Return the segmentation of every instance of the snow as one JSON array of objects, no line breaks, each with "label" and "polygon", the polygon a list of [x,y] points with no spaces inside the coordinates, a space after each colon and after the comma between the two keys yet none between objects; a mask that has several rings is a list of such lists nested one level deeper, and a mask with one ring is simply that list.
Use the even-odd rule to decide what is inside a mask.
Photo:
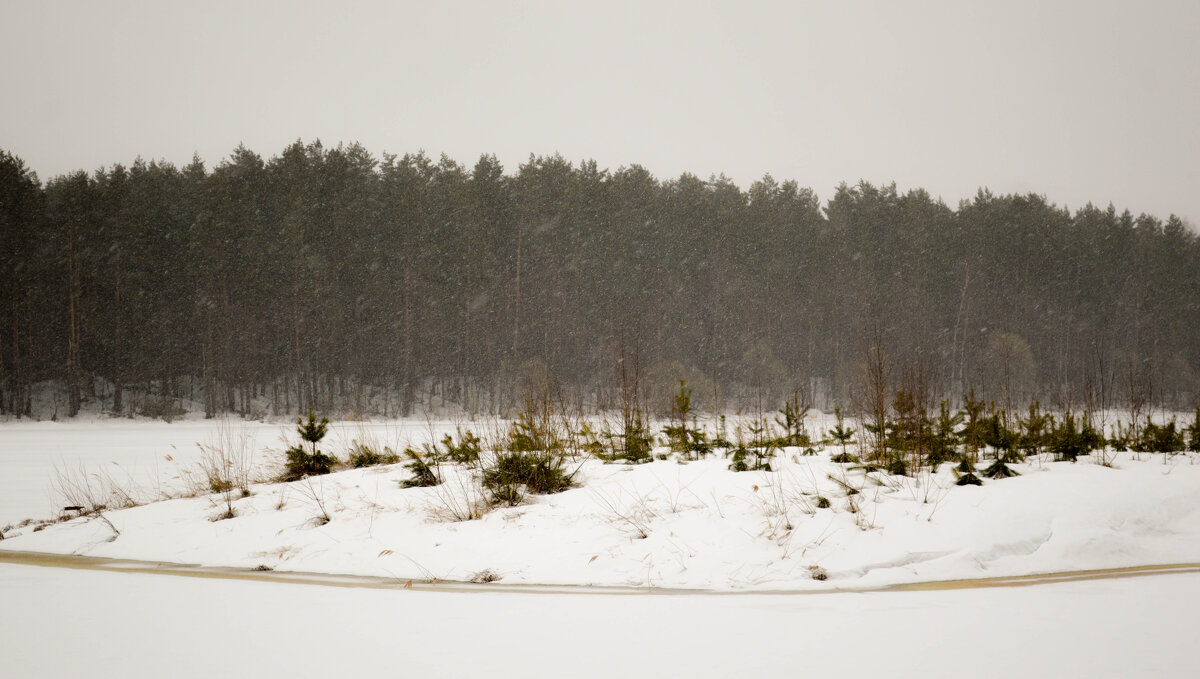
[{"label": "snow", "polygon": [[[185,473],[200,457],[199,445],[218,442],[223,433],[244,434],[252,441],[258,464],[270,461],[282,447],[282,438],[294,429],[290,423],[273,423],[237,420],[189,420],[171,423],[156,420],[94,417],[63,422],[45,421],[0,421],[0,526],[30,518],[56,517],[62,505],[54,490],[54,469],[76,472],[81,466],[90,473],[105,472],[121,482],[130,482],[143,502],[182,491]],[[413,420],[379,422],[334,422],[328,438],[334,447],[343,447],[356,437],[371,436],[386,442],[427,437],[430,432],[454,431],[454,422]]]},{"label": "snow", "polygon": [[[402,488],[409,471],[400,465],[351,470],[297,482],[258,484],[250,497],[231,499],[235,518],[217,520],[226,508],[222,495],[209,493],[105,512],[105,521],[86,516],[36,529],[31,525],[8,530],[0,549],[287,571],[349,574],[419,580],[468,581],[492,572],[505,584],[585,585],[732,591],[859,589],[906,583],[1200,561],[1200,455],[1115,455],[1111,469],[1085,457],[1079,464],[1036,459],[1014,466],[1020,477],[988,481],[981,487],[958,487],[950,465],[908,478],[831,462],[828,453],[805,456],[790,448],[773,462],[775,472],[732,472],[720,457],[684,463],[670,459],[631,467],[588,459],[577,462],[576,488],[554,495],[530,496],[527,505],[497,508],[470,522],[454,519],[483,498],[468,469],[444,467],[445,484],[430,488]],[[167,429],[106,424],[0,429],[0,436],[28,441],[25,458],[50,458],[70,440],[103,441],[123,433],[139,443],[124,454],[136,457],[167,441]],[[409,443],[451,426],[407,423]],[[168,482],[155,485],[154,496],[186,476],[186,457],[170,462],[179,468]],[[279,439],[279,425],[258,425],[256,436]],[[273,455],[267,446],[255,452],[260,464]],[[347,441],[352,428],[343,424],[336,436]],[[191,424],[171,436],[199,434]],[[36,449],[41,434],[42,447],[59,446],[48,455]],[[188,450],[179,440],[170,450]]]},{"label": "snow", "polygon": [[[790,450],[773,472],[728,472],[726,460],[626,466],[584,462],[578,472],[580,487],[466,522],[447,520],[463,478],[451,469],[439,489],[402,489],[402,466],[347,471],[307,482],[256,485],[253,496],[236,500],[237,518],[210,522],[224,507],[217,495],[181,498],[105,513],[119,535],[100,520],[76,519],[33,532],[33,526],[7,529],[0,549],[419,579],[463,580],[487,568],[501,576],[499,583],[464,589],[446,585],[380,589],[94,571],[0,563],[0,652],[6,677],[312,676],[365,676],[382,672],[418,676],[836,676],[1197,676],[1200,665],[1189,643],[1200,581],[1197,573],[1062,582],[1026,587],[906,591],[860,591],[893,583],[1200,561],[1200,456],[1116,456],[1114,469],[1084,457],[1078,464],[1035,461],[1016,466],[1022,476],[960,489],[949,470],[908,480],[870,475]],[[0,509],[5,521],[53,514],[52,471],[56,465],[110,466],[137,482],[143,499],[180,492],[199,453],[194,443],[217,438],[219,424],[100,421],[0,425]],[[421,442],[456,423],[371,423],[376,433]],[[280,448],[281,425],[250,424],[259,466]],[[623,585],[625,593],[591,589],[531,591],[509,588],[520,583]],[[334,442],[363,435],[360,423],[334,423]],[[832,476],[858,488],[857,512]],[[316,497],[322,498],[333,520],[318,526]],[[816,493],[830,498],[830,509],[810,508]],[[829,580],[812,580],[812,566],[826,570]],[[714,589],[722,595],[664,588]]]},{"label": "snow", "polygon": [[795,676],[982,677],[1195,677],[1200,665],[1192,647],[1194,604],[1200,597],[1200,575],[1175,575],[1000,589],[852,594],[713,596],[709,595],[531,594],[374,590],[78,571],[0,564],[0,596],[7,612],[0,620],[0,647],[6,677],[250,677],[408,676],[419,677],[769,677]]}]

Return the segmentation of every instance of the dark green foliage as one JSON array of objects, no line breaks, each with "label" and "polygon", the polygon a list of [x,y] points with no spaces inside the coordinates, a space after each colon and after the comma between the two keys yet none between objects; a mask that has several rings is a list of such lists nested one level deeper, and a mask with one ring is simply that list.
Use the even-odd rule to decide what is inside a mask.
[{"label": "dark green foliage", "polygon": [[1020,474],[1009,467],[1003,457],[999,457],[983,471],[984,476],[994,479],[1015,477]]},{"label": "dark green foliage", "polygon": [[442,440],[442,445],[445,450],[446,458],[455,463],[468,466],[479,463],[482,447],[482,442],[470,429],[465,432],[458,430],[458,442],[456,443],[453,436],[446,434]]},{"label": "dark green foliage", "polygon": [[1058,460],[1075,462],[1080,455],[1085,455],[1105,445],[1105,440],[1091,425],[1089,419],[1086,415],[1078,426],[1072,413],[1068,412],[1061,421],[1053,424],[1050,436],[1049,450],[1054,454]]},{"label": "dark green foliage", "polygon": [[1155,424],[1147,417],[1146,424],[1142,427],[1139,439],[1134,449],[1139,452],[1171,453],[1183,451],[1186,445],[1184,431],[1177,430],[1175,420],[1163,425]]},{"label": "dark green foliage", "polygon": [[712,447],[709,442],[707,434],[699,428],[686,427],[681,429],[676,427],[668,426],[663,429],[668,438],[668,444],[672,451],[680,454],[684,460],[694,460],[701,459],[712,453]]},{"label": "dark green foliage", "polygon": [[572,487],[574,472],[568,472],[564,458],[560,455],[543,452],[512,452],[498,454],[492,464],[483,470],[482,483],[494,503],[515,506],[523,501],[525,493],[546,494],[561,492]]},{"label": "dark green foliage", "polygon": [[630,464],[641,464],[653,461],[652,455],[653,441],[648,428],[640,417],[634,417],[621,433],[606,432],[605,437],[609,440],[608,450],[598,455],[603,460],[609,462],[624,462]]},{"label": "dark green foliage", "polygon": [[979,450],[984,443],[983,402],[975,399],[974,389],[971,389],[964,399],[963,409],[964,415],[962,429],[958,432],[958,436],[973,457],[977,458]]},{"label": "dark green foliage", "polygon": [[933,467],[956,457],[958,453],[957,448],[960,440],[956,429],[962,424],[963,416],[961,412],[951,412],[948,400],[943,400],[940,405],[938,418],[931,428],[931,434],[928,448],[927,459],[928,464]]},{"label": "dark green foliage", "polygon": [[348,461],[351,467],[360,468],[372,466],[396,464],[400,461],[400,457],[389,447],[385,446],[381,452],[366,444],[354,442],[348,454]]},{"label": "dark green foliage", "polygon": [[[1038,195],[994,195],[986,190],[952,208],[925,191],[862,183],[841,185],[823,202],[809,189],[766,177],[743,189],[726,178],[658,177],[635,165],[611,171],[553,156],[533,157],[508,171],[490,154],[468,165],[419,153],[375,158],[361,146],[295,142],[267,158],[241,147],[213,166],[137,162],[52,178],[44,184],[10,152],[0,157],[0,415],[29,416],[32,384],[51,379],[61,386],[62,416],[78,413],[81,399],[106,399],[105,410],[130,412],[129,391],[202,399],[209,414],[253,411],[267,398],[274,412],[361,411],[380,401],[388,414],[407,414],[426,397],[475,404],[454,377],[489,387],[488,406],[508,403],[521,389],[517,367],[540,358],[570,388],[602,383],[616,336],[635,338],[646,355],[705,373],[730,409],[747,406],[748,351],[783,369],[754,372],[759,393],[778,393],[803,373],[844,394],[852,365],[871,340],[871,326],[884,328],[890,356],[928,356],[930,384],[995,383],[979,371],[990,328],[1019,336],[1037,370],[1013,389],[1080,393],[1096,362],[1140,361],[1165,405],[1176,405],[1198,392],[1200,241],[1177,217],[1165,220],[1087,206],[1071,213]],[[117,389],[92,396],[89,384],[110,383]],[[1097,337],[1090,356],[1075,339]],[[979,444],[968,428],[966,445],[974,456]]]},{"label": "dark green foliage", "polygon": [[770,461],[774,456],[778,448],[779,439],[773,436],[770,426],[765,419],[748,426],[751,436],[748,443],[742,443],[739,432],[739,442],[729,453],[731,461],[729,469],[740,472],[756,470],[771,471]]},{"label": "dark green foliage", "polygon": [[339,460],[320,451],[312,452],[305,451],[301,446],[294,446],[286,450],[285,472],[282,480],[289,481],[298,480],[308,476],[322,475],[330,473]]},{"label": "dark green foliage", "polygon": [[687,419],[692,412],[691,399],[692,390],[687,388],[684,380],[680,380],[680,391],[674,395],[671,413],[672,424],[664,428],[668,445],[672,452],[679,454],[685,459],[692,460],[700,459],[713,452],[706,433],[694,423],[690,427]]},{"label": "dark green foliage", "polygon": [[851,457],[846,450],[848,446],[852,441],[855,431],[853,428],[846,428],[844,418],[840,408],[835,408],[836,425],[827,432],[831,439],[841,446],[842,451],[839,455],[835,455],[833,461],[836,462],[851,462]]},{"label": "dark green foliage", "polygon": [[1027,455],[1039,455],[1050,443],[1053,420],[1050,415],[1040,412],[1040,402],[1035,401],[1029,404],[1028,416],[1020,420],[1021,430],[1019,445],[1021,452]]},{"label": "dark green foliage", "polygon": [[1195,452],[1200,452],[1200,408],[1196,408],[1194,419],[1187,429],[1189,439],[1188,450]]},{"label": "dark green foliage", "polygon": [[302,441],[309,446],[307,451],[302,444],[291,447],[286,452],[285,469],[282,480],[289,481],[296,480],[309,476],[328,474],[338,462],[336,458],[319,450],[317,446],[327,433],[329,422],[328,418],[317,419],[311,407],[306,418],[297,418],[297,432]]},{"label": "dark green foliage", "polygon": [[831,507],[831,503],[829,499],[823,496],[818,496],[816,502],[816,507],[819,509],[827,509]]},{"label": "dark green foliage", "polygon": [[679,379],[679,392],[672,398],[671,419],[675,424],[666,427],[664,431],[667,437],[669,446],[674,453],[687,453],[689,448],[689,441],[687,421],[692,409],[691,404],[692,389],[687,389],[685,380]]},{"label": "dark green foliage", "polygon": [[727,450],[735,447],[735,444],[731,441],[719,434],[711,440],[711,446],[715,449],[723,449]]},{"label": "dark green foliage", "polygon": [[799,390],[794,390],[792,399],[785,402],[784,407],[779,411],[775,421],[784,431],[781,445],[785,446],[808,447],[813,444],[807,430],[805,419],[811,405],[800,403]]},{"label": "dark green foliage", "polygon": [[329,422],[328,418],[323,418],[318,422],[315,416],[313,409],[308,410],[307,420],[300,418],[297,419],[297,430],[299,435],[302,440],[310,444],[315,452],[316,446],[324,437],[327,433]]},{"label": "dark green foliage", "polygon": [[858,462],[858,458],[844,451],[842,452],[831,456],[831,462],[842,464],[850,464]]},{"label": "dark green foliage", "polygon": [[1019,454],[1018,446],[1021,438],[1019,433],[1008,427],[1008,419],[1006,411],[993,409],[989,414],[980,421],[982,442],[996,451],[998,459],[1009,460]]},{"label": "dark green foliage", "polygon": [[1136,444],[1132,434],[1131,427],[1124,425],[1118,421],[1113,436],[1109,438],[1108,445],[1115,451],[1123,452],[1129,450],[1131,446],[1135,446]]},{"label": "dark green foliage", "polygon": [[594,431],[589,423],[583,422],[579,430],[573,433],[575,445],[580,452],[602,459],[606,456],[605,445],[600,441],[600,436]]},{"label": "dark green foliage", "polygon": [[770,449],[762,446],[754,446],[738,445],[731,451],[729,469],[736,472],[755,471],[771,471],[770,460],[772,456]]},{"label": "dark green foliage", "polygon": [[406,488],[419,487],[430,487],[440,485],[442,481],[438,468],[438,460],[435,452],[427,449],[425,454],[410,448],[406,448],[403,454],[411,460],[404,466],[410,471],[411,477],[401,481],[401,485]]},{"label": "dark green foliage", "polygon": [[884,457],[880,461],[889,472],[899,475],[906,475],[908,468],[909,460],[921,460],[926,457],[926,451],[929,441],[929,423],[924,409],[918,406],[911,390],[902,389],[897,391],[892,404],[894,416],[888,423]]},{"label": "dark green foliage", "polygon": [[956,483],[957,486],[966,486],[970,485],[977,486],[981,486],[982,482],[973,472],[967,472],[958,476]]},{"label": "dark green foliage", "polygon": [[562,452],[564,448],[563,443],[549,417],[536,418],[531,408],[527,408],[519,414],[516,420],[512,424],[509,431],[508,450],[515,452]]}]

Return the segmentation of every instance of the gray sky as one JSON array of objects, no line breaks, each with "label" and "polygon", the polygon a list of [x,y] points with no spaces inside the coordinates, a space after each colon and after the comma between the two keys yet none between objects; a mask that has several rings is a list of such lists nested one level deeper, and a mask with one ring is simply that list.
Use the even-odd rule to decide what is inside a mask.
[{"label": "gray sky", "polygon": [[294,139],[359,142],[373,152],[446,154],[470,166],[483,151],[497,154],[510,173],[532,153],[596,159],[603,168],[640,163],[660,178],[724,173],[744,187],[766,173],[812,187],[826,200],[840,181],[897,182],[901,190],[921,186],[953,205],[985,185],[997,193],[1034,191],[1073,209],[1087,202],[1200,220],[1200,2],[618,2],[323,2],[0,2],[0,147],[19,155],[42,177],[146,157],[185,164],[196,151],[212,168],[240,142],[269,158]]}]

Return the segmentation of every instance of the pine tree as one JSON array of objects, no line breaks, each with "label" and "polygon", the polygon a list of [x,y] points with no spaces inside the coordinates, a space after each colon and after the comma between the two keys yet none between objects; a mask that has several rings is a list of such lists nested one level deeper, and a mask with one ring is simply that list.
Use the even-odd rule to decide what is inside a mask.
[{"label": "pine tree", "polygon": [[[293,446],[286,451],[286,466],[283,480],[288,481],[297,480],[308,476],[328,474],[338,462],[337,458],[320,451],[317,446],[327,433],[329,422],[328,418],[317,419],[311,407],[306,418],[297,418],[297,433],[304,443]],[[304,444],[308,445],[309,449],[305,451]]]}]

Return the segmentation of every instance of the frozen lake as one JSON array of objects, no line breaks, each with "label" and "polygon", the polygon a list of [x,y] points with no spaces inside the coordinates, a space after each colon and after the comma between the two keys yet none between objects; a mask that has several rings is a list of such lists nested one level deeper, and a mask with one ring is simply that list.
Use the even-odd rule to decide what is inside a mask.
[{"label": "frozen lake", "polygon": [[1000,589],[856,594],[768,595],[640,595],[469,593],[362,589],[95,572],[0,564],[0,597],[6,603],[0,631],[6,678],[46,677],[208,677],[228,671],[246,677],[311,677],[397,675],[419,677],[734,677],[834,676],[942,677],[1196,677],[1200,667],[1192,640],[1195,601],[1200,600],[1200,575],[1173,575]]}]

